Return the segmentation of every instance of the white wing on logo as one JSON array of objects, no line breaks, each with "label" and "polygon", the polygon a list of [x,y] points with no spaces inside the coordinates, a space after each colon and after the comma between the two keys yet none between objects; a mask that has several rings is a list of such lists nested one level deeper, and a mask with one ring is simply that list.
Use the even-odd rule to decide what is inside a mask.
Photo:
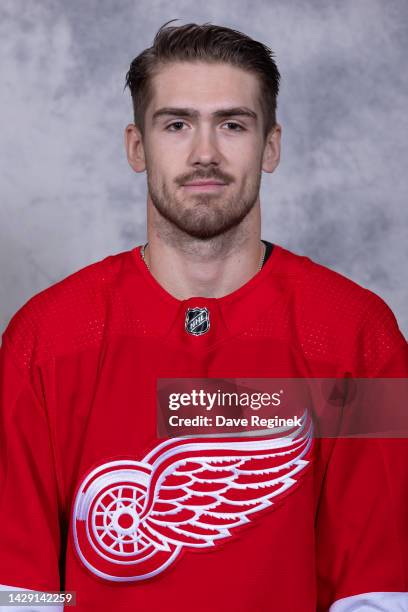
[{"label": "white wing on logo", "polygon": [[95,575],[111,581],[136,581],[149,579],[162,572],[173,563],[183,549],[209,547],[226,538],[262,510],[269,508],[291,490],[309,461],[307,454],[312,444],[312,425],[305,412],[300,427],[283,436],[202,438],[181,437],[168,440],[156,446],[142,461],[118,460],[100,465],[89,472],[78,488],[73,508],[72,532],[75,549],[83,564]]},{"label": "white wing on logo", "polygon": [[302,424],[292,435],[269,439],[229,440],[225,438],[214,442],[192,441],[188,438],[179,438],[167,441],[145,457],[143,462],[151,464],[152,470],[149,493],[140,516],[139,531],[158,548],[168,550],[169,544],[191,547],[204,547],[213,546],[215,541],[232,535],[230,530],[249,522],[250,516],[272,505],[273,499],[279,497],[294,485],[296,476],[309,462],[303,459],[311,444],[311,423],[306,430],[304,416]]}]

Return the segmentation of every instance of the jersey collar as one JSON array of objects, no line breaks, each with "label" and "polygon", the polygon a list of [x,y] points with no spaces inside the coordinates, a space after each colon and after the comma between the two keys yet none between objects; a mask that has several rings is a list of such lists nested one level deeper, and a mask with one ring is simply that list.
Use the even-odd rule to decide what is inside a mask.
[{"label": "jersey collar", "polygon": [[160,285],[147,267],[141,256],[141,244],[127,252],[133,273],[138,276],[138,282],[132,282],[132,286],[137,295],[129,296],[134,302],[138,315],[147,325],[150,334],[157,335],[192,349],[201,349],[210,347],[246,330],[271,307],[273,300],[282,299],[282,283],[278,280],[287,274],[284,268],[286,250],[275,244],[272,252],[262,268],[243,285],[227,295],[217,298],[199,296],[192,296],[181,301],[172,295]]}]

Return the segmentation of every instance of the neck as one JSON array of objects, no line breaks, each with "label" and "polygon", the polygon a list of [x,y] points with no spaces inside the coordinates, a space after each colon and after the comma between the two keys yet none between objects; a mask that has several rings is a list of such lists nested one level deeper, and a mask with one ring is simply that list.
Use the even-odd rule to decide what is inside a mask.
[{"label": "neck", "polygon": [[145,253],[145,261],[155,279],[168,293],[181,300],[196,296],[219,298],[236,290],[252,278],[259,270],[266,249],[260,239],[260,219],[259,210],[255,206],[240,225],[221,235],[207,240],[193,238],[173,227],[165,227],[170,224],[161,216],[160,223],[153,223],[152,218],[148,219],[148,243]]}]

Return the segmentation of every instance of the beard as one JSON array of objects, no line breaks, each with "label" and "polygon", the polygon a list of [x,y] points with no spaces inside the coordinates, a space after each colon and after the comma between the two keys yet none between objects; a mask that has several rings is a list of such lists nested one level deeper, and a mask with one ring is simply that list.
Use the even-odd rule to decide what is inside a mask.
[{"label": "beard", "polygon": [[241,223],[253,208],[258,198],[261,179],[261,171],[253,180],[247,183],[242,193],[225,196],[221,196],[217,193],[198,193],[188,194],[183,197],[169,191],[165,184],[159,188],[156,181],[152,180],[147,175],[147,180],[150,197],[156,209],[164,219],[184,233],[194,238],[207,240],[224,234]]}]

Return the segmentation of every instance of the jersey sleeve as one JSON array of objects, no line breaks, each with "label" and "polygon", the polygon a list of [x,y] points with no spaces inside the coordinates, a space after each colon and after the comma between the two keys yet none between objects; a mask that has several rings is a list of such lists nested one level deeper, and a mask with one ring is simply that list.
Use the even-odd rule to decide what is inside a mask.
[{"label": "jersey sleeve", "polygon": [[[17,588],[40,591],[49,590],[60,591],[59,559],[60,553],[60,537],[58,492],[50,431],[45,407],[36,393],[28,377],[16,364],[11,350],[4,336],[0,351],[0,575],[0,584],[3,588]],[[54,606],[46,606],[47,610],[62,609]]]},{"label": "jersey sleeve", "polygon": [[[408,440],[404,438],[337,438],[333,445],[318,504],[316,523],[316,549],[318,600],[317,612],[387,612],[391,611],[408,612]],[[371,338],[363,347],[364,355],[370,359],[372,376],[368,369],[365,377],[388,378],[408,378],[408,346],[387,306],[383,305],[382,325],[371,326],[369,331]],[[384,360],[374,359],[380,353]]]}]

